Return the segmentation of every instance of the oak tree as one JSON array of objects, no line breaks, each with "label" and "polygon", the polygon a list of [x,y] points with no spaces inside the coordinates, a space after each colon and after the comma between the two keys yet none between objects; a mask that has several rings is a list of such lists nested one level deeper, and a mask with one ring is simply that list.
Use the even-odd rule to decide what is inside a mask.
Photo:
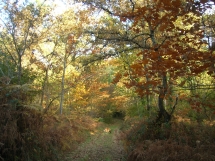
[{"label": "oak tree", "polygon": [[46,36],[51,26],[52,17],[50,16],[51,7],[44,3],[38,4],[40,3],[31,3],[25,2],[21,3],[17,1],[13,2],[13,1],[0,1],[1,9],[1,35],[0,33],[1,39],[1,47],[4,53],[8,54],[11,60],[15,65],[17,69],[17,76],[19,84],[23,83],[22,81],[23,59],[28,52],[30,55],[32,48],[33,50],[33,46],[39,42],[44,39],[44,36]]},{"label": "oak tree", "polygon": [[156,122],[169,122],[177,104],[178,96],[175,96],[176,100],[170,112],[167,112],[164,105],[164,101],[171,92],[172,86],[176,86],[177,84],[175,80],[179,78],[197,75],[208,69],[211,65],[210,56],[214,57],[207,49],[204,41],[203,40],[204,35],[200,24],[201,24],[202,9],[200,3],[191,0],[189,1],[176,0],[172,1],[158,0],[146,1],[148,0],[136,1],[117,1],[114,7],[112,1],[100,1],[86,0],[84,2],[100,10],[102,10],[104,15],[107,14],[103,24],[88,30],[89,33],[96,37],[96,40],[104,45],[111,45],[114,49],[114,55],[120,54],[126,51],[130,51],[131,54],[137,54],[137,59],[133,61],[126,72],[121,74],[129,80],[126,83],[127,87],[134,87],[137,93],[142,97],[154,93],[158,93],[158,104],[159,110]]}]

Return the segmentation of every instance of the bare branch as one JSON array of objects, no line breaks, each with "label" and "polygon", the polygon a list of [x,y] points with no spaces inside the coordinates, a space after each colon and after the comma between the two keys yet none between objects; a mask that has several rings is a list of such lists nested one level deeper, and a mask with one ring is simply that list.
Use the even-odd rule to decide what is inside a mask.
[{"label": "bare branch", "polygon": [[134,12],[135,5],[133,1],[131,0],[130,1],[132,5],[132,12]]}]

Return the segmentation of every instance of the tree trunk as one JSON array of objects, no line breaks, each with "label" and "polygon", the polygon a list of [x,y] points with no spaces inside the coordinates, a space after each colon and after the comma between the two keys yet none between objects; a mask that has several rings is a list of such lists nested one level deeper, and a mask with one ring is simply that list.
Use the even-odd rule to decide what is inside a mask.
[{"label": "tree trunk", "polygon": [[150,111],[151,108],[150,103],[150,96],[147,92],[146,98],[147,106],[147,111]]},{"label": "tree trunk", "polygon": [[18,68],[17,66],[18,70],[18,82],[20,86],[22,84],[21,80],[22,76],[22,56],[20,55],[18,55]]},{"label": "tree trunk", "polygon": [[156,120],[156,123],[160,124],[164,123],[168,123],[171,119],[171,115],[166,111],[164,104],[164,99],[167,92],[167,79],[166,74],[163,74],[162,78],[163,80],[162,87],[158,87],[161,88],[158,90],[160,90],[158,98],[158,105],[159,109],[158,116]]},{"label": "tree trunk", "polygon": [[[45,91],[48,91],[48,68],[46,68],[45,72],[45,76],[42,87],[42,91],[40,104],[41,106],[42,107],[44,99]],[[46,104],[48,103],[47,101]]]},{"label": "tree trunk", "polygon": [[67,63],[67,54],[65,53],[63,65],[63,71],[61,85],[61,89],[60,104],[60,114],[64,113],[63,112],[63,108],[64,96],[65,92],[64,88],[65,82],[64,84],[65,79],[65,75]]},{"label": "tree trunk", "polygon": [[[147,109],[149,112],[151,107],[150,106],[150,99],[149,88],[150,88],[147,84],[146,91],[146,101],[147,105]],[[148,78],[148,74],[146,74],[145,77],[147,82],[150,81],[149,76]],[[147,65],[144,65],[144,69],[147,70]],[[144,57],[143,58],[144,60]]]}]

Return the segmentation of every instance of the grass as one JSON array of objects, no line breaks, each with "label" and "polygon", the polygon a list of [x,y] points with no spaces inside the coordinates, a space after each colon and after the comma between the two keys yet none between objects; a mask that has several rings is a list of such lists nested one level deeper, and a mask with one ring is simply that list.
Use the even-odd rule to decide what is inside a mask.
[{"label": "grass", "polygon": [[[109,124],[101,123],[94,133],[94,134],[89,137],[88,138],[84,143],[80,145],[78,149],[72,153],[70,158],[67,160],[80,161],[84,161],[82,160],[89,161],[109,161],[118,160],[123,157],[123,148],[121,143],[116,141],[115,138],[115,130],[119,129],[121,121],[116,120],[113,124]],[[111,133],[103,131],[107,128],[111,129]]]}]

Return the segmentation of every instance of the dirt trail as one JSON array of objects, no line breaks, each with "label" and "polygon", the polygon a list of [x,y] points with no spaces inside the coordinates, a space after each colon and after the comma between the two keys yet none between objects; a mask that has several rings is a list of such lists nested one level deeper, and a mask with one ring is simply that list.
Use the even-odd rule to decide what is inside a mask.
[{"label": "dirt trail", "polygon": [[[100,127],[98,132],[91,136],[89,140],[81,144],[75,151],[70,154],[67,158],[68,161],[125,161],[126,159],[122,141],[118,139],[120,131],[119,130],[119,125],[108,125],[104,126]],[[107,129],[110,128],[112,132],[105,131],[105,129]]]}]

